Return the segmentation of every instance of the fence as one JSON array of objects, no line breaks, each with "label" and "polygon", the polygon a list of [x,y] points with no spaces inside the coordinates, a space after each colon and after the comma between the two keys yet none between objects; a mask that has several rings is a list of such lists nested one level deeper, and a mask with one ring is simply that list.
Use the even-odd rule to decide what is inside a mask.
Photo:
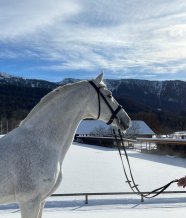
[{"label": "fence", "polygon": [[[124,195],[136,195],[136,193],[132,192],[105,192],[103,193],[76,193],[60,194],[54,194],[50,197],[59,197],[76,196],[84,196],[85,198],[85,204],[88,204],[89,196],[102,196],[121,195],[119,196]],[[163,191],[165,192],[161,193],[162,194],[186,194],[186,191]],[[144,198],[141,196],[140,195],[141,199],[141,202],[144,202]],[[146,194],[150,192],[148,192],[141,192],[141,194]]]},{"label": "fence", "polygon": [[[83,135],[79,135],[75,137],[75,141],[82,143],[89,144],[97,145],[101,146],[110,147],[116,147],[116,145],[115,138],[110,136],[110,137],[101,136],[99,137],[100,136]],[[132,139],[127,139],[125,138],[124,137],[123,142],[126,147],[130,147],[131,144],[137,141]],[[119,137],[118,140],[119,145],[122,145],[121,140]]]},{"label": "fence", "polygon": [[134,145],[134,149],[146,152],[152,152],[161,154],[174,155],[182,157],[186,157],[186,139],[182,139],[166,138],[137,138],[137,142]]}]

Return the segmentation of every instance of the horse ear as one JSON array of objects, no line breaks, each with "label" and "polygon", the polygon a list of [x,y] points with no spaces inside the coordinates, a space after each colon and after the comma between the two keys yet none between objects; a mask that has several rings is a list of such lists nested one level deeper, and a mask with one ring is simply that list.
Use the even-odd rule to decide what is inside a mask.
[{"label": "horse ear", "polygon": [[95,83],[98,85],[102,82],[103,78],[103,71],[100,75],[99,74],[95,80]]}]

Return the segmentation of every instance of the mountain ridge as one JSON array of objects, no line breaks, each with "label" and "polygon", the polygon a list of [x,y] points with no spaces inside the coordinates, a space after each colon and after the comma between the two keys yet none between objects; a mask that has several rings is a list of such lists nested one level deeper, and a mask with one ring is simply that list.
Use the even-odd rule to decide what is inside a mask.
[{"label": "mountain ridge", "polygon": [[[133,119],[142,119],[152,128],[157,132],[169,132],[177,130],[186,130],[186,81],[177,80],[154,81],[135,79],[105,79],[105,82],[110,90],[113,92],[113,95],[116,99],[126,110]],[[62,85],[79,81],[79,79],[67,78],[57,83],[42,80],[32,79],[26,79],[21,77],[17,77],[4,73],[0,73],[0,120],[16,120],[13,123],[11,128],[14,128],[16,123],[25,117],[28,113],[39,101],[46,94],[60,85]]]}]

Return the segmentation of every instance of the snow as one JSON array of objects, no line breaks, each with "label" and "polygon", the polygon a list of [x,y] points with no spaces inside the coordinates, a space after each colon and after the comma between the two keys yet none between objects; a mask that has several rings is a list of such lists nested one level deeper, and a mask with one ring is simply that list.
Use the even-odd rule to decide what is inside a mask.
[{"label": "snow", "polygon": [[[174,198],[166,201],[166,202],[160,200],[156,201],[152,201],[149,203],[141,203],[135,199],[116,199],[112,200],[108,199],[98,200],[100,199],[91,200],[89,204],[87,205],[84,204],[83,200],[73,200],[66,199],[60,200],[50,199],[46,204],[43,214],[43,218],[59,218],[63,217],[68,218],[80,218],[78,217],[85,218],[111,218],[115,217],[120,218],[130,217],[135,218],[150,218],[148,217],[155,218],[159,217],[162,218],[170,218],[181,217],[185,214],[186,198],[182,197],[177,204],[176,200]],[[7,218],[20,218],[20,210],[16,208],[17,209],[12,209],[4,210],[0,211],[0,217]]]},{"label": "snow", "polygon": [[[63,182],[57,191],[59,193],[103,192],[119,192],[130,191],[128,185],[124,182],[125,180],[117,149],[107,148],[76,143],[71,146],[69,151],[64,161],[63,168]],[[185,168],[186,164],[186,159],[182,158],[173,158],[166,156],[159,155],[145,154],[130,150],[128,150],[128,154],[130,159],[132,169],[134,173],[134,176],[137,182],[140,186],[143,191],[147,191],[158,187],[163,185],[176,178],[183,176],[186,172]],[[175,186],[171,186],[170,190],[181,190]],[[72,182],[69,181],[76,181]]]},{"label": "snow", "polygon": [[11,78],[14,77],[6,73],[2,72],[0,72],[0,79],[7,78]]},{"label": "snow", "polygon": [[[184,215],[186,204],[186,193],[184,194],[165,194],[153,199],[145,200],[145,202],[141,204],[139,196],[133,195],[124,195],[120,196],[116,195],[100,196],[89,196],[89,204],[85,205],[85,196],[67,197],[50,197],[47,201],[43,216],[45,218],[61,217],[70,218],[78,217],[103,218],[110,218],[116,216],[119,218],[127,217],[138,218],[142,217],[145,218],[150,217],[171,218]],[[64,161],[63,168],[63,180],[61,185],[55,193],[107,192],[126,192],[130,191],[128,185],[126,184],[117,150],[113,149],[74,143],[70,148]],[[128,152],[134,176],[142,191],[148,191],[161,186],[176,178],[179,178],[185,175],[186,159],[181,158],[147,154],[140,153],[129,149]],[[7,218],[16,218],[20,217],[20,211],[16,205],[5,205],[0,207],[0,217]],[[168,190],[186,191],[184,188],[178,188],[176,184],[173,184]]]},{"label": "snow", "polygon": [[168,100],[170,102],[177,102],[177,99],[176,99],[169,97]]}]

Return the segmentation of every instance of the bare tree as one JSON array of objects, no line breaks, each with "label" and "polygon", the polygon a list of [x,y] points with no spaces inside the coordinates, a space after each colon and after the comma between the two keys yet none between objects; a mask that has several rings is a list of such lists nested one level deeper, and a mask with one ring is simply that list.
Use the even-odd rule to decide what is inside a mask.
[{"label": "bare tree", "polygon": [[98,126],[100,127],[96,127],[93,131],[90,132],[91,135],[100,136],[112,136],[112,127],[107,128],[102,126]]}]

